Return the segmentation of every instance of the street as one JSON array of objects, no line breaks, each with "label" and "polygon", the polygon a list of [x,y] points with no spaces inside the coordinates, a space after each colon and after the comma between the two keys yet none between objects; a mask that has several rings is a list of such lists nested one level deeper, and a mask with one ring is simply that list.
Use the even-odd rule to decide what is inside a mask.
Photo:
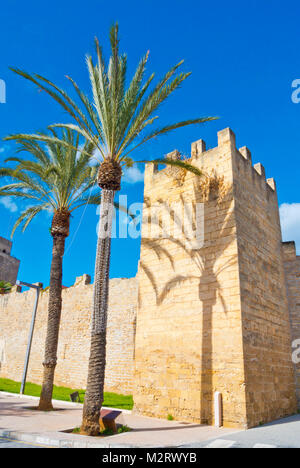
[{"label": "street", "polygon": [[208,441],[202,442],[196,442],[182,445],[181,447],[194,448],[198,447],[201,448],[300,448],[300,414],[283,419],[255,428],[251,429]]},{"label": "street", "polygon": [[25,442],[24,443],[19,441],[11,440],[13,439],[0,438],[0,449],[3,448],[50,448],[42,445],[36,444]]},{"label": "street", "polygon": [[190,448],[300,448],[300,414],[278,420],[271,423],[247,430],[232,429],[201,425],[140,416],[125,410],[120,416],[122,424],[131,427],[131,431],[116,435],[104,437],[106,439],[88,437],[68,432],[65,430],[80,426],[82,415],[82,405],[63,402],[55,402],[56,412],[42,412],[31,409],[39,398],[0,393],[0,448],[32,448],[61,447],[89,447],[100,448],[104,446],[133,448],[138,447],[156,447],[167,448],[171,447]]}]

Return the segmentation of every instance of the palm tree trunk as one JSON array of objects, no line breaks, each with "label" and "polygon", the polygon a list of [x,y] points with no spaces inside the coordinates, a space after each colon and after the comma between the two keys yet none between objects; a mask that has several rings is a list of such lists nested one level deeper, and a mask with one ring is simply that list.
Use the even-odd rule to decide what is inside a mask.
[{"label": "palm tree trunk", "polygon": [[88,435],[98,435],[100,430],[99,418],[103,399],[105,373],[106,355],[106,336],[109,282],[110,253],[111,249],[112,219],[113,215],[115,191],[111,190],[102,190],[102,196],[99,231],[98,237],[95,270],[94,291],[90,355],[88,373],[87,387],[84,404],[81,432]]},{"label": "palm tree trunk", "polygon": [[45,349],[45,356],[43,364],[44,368],[42,390],[38,409],[44,411],[48,411],[53,409],[52,402],[52,398],[55,368],[57,361],[57,354],[59,330],[60,325],[62,302],[62,270],[63,258],[65,247],[65,236],[61,235],[53,235],[53,241],[52,260],[50,276],[49,305],[48,303],[48,319],[46,340]]}]

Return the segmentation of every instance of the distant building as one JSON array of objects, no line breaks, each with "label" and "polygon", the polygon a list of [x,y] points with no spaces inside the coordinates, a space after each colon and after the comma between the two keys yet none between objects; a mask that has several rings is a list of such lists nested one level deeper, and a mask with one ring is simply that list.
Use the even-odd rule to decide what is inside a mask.
[{"label": "distant building", "polygon": [[13,285],[16,283],[20,262],[19,260],[15,258],[10,255],[12,247],[12,242],[4,238],[0,237],[0,281],[5,281],[10,283]]}]

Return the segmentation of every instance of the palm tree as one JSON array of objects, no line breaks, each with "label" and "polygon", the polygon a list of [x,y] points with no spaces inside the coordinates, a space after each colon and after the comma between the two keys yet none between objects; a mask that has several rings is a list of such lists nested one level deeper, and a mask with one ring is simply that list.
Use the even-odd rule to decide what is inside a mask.
[{"label": "palm tree", "polygon": [[0,295],[8,294],[11,290],[12,289],[12,285],[9,283],[4,281],[0,281]]},{"label": "palm tree", "polygon": [[52,212],[52,220],[50,232],[53,239],[52,262],[51,266],[50,279],[47,332],[45,350],[43,382],[39,405],[39,410],[51,410],[54,375],[57,359],[57,351],[62,302],[62,272],[65,241],[69,234],[70,217],[73,211],[87,204],[100,204],[100,195],[93,193],[98,168],[90,166],[90,161],[94,148],[93,142],[86,142],[82,147],[79,143],[79,135],[70,130],[62,131],[61,142],[58,134],[53,130],[54,143],[49,142],[45,145],[41,144],[25,135],[20,135],[15,139],[18,144],[18,152],[25,151],[33,157],[30,161],[17,157],[10,157],[5,161],[13,161],[17,163],[15,168],[0,168],[0,176],[9,178],[9,184],[3,185],[0,189],[0,195],[16,197],[30,203],[18,218],[13,228],[12,236],[18,226],[22,226],[24,231],[35,217],[42,212]]},{"label": "palm tree", "polygon": [[[66,92],[44,77],[37,75],[31,75],[18,69],[11,69],[16,73],[36,84],[39,88],[47,93],[60,104],[67,113],[75,120],[75,124],[56,124],[55,126],[71,129],[76,131],[97,147],[100,157],[100,162],[97,179],[99,186],[102,190],[100,225],[96,256],[91,345],[87,384],[81,432],[90,435],[97,435],[99,431],[99,418],[103,397],[106,347],[106,330],[111,239],[111,213],[116,191],[120,190],[122,173],[122,166],[131,167],[135,162],[129,155],[135,150],[154,138],[178,128],[193,124],[200,124],[214,119],[213,117],[199,118],[183,121],[153,129],[153,125],[159,117],[155,113],[167,99],[188,77],[190,73],[177,73],[182,61],[170,69],[160,81],[150,90],[154,77],[154,72],[144,82],[148,53],[142,58],[127,88],[127,56],[119,52],[118,24],[114,24],[110,31],[111,56],[107,66],[99,42],[95,39],[97,59],[95,64],[90,56],[86,58],[92,92],[92,100],[81,90],[74,80],[68,77],[80,102],[80,108]],[[184,161],[162,160],[157,159],[148,162],[155,164],[163,163],[202,175],[198,169]]]}]

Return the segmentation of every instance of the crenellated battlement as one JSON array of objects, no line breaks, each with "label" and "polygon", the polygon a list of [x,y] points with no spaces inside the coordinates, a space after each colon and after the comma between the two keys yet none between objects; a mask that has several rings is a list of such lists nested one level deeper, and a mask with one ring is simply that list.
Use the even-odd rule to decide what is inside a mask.
[{"label": "crenellated battlement", "polygon": [[249,164],[252,164],[252,160],[251,151],[245,146],[238,149],[239,153],[243,156],[245,160],[249,162]]},{"label": "crenellated battlement", "polygon": [[[89,275],[83,275],[76,278],[73,285],[68,288],[63,289],[63,295],[57,366],[55,376],[55,384],[71,388],[85,388],[90,346],[90,328],[93,299],[93,286]],[[110,280],[110,292],[107,323],[107,344],[105,385],[106,391],[131,394],[133,386],[133,372],[134,346],[136,311],[138,298],[136,278],[115,278]],[[1,377],[21,381],[22,373],[30,323],[34,305],[36,292],[31,289],[18,294],[16,285],[10,294],[0,296],[0,367]],[[48,312],[49,288],[45,288],[40,295],[36,319],[28,372],[28,381],[39,384],[42,380],[44,351]]]},{"label": "crenellated battlement", "polygon": [[[223,197],[221,183],[213,185],[215,177],[200,181],[190,172],[183,177],[180,169],[168,166],[161,170],[151,164],[145,166],[145,205],[139,266],[137,278],[111,278],[108,312],[105,390],[134,394],[135,412],[165,419],[169,413],[177,420],[205,424],[214,424],[214,392],[222,394],[222,424],[229,427],[248,428],[296,413],[296,394],[293,363],[291,359],[293,343],[300,335],[299,314],[300,292],[300,257],[296,256],[295,243],[282,243],[275,180],[267,178],[262,163],[252,164],[251,152],[245,145],[237,150],[235,135],[229,127],[218,132],[218,145],[208,150],[204,141],[200,139],[191,144],[191,154],[188,161],[210,176],[214,172],[225,188]],[[64,289],[55,384],[74,388],[83,388],[86,382],[90,344],[90,322],[93,299],[93,287],[90,276],[85,274],[76,278],[73,285]],[[35,293],[32,289],[19,294],[17,286],[0,300],[0,376],[20,381]],[[49,288],[45,288],[40,297],[28,374],[28,381],[39,383],[42,378],[42,366],[48,312]],[[300,364],[296,366],[298,404],[300,405]],[[204,197],[207,185],[219,193],[219,197]],[[175,150],[165,155],[170,159],[181,159],[179,151]],[[169,235],[157,236],[158,229],[147,229],[151,223]]]},{"label": "crenellated battlement", "polygon": [[[134,401],[136,412],[162,418],[171,413],[175,419],[199,423],[214,424],[213,405],[215,391],[223,394],[223,426],[249,428],[293,413],[296,409],[295,387],[291,354],[290,322],[282,255],[280,222],[275,180],[267,177],[262,163],[253,163],[250,149],[246,146],[237,149],[235,134],[229,127],[217,133],[218,146],[208,149],[203,139],[192,142],[189,161],[211,179],[201,180],[191,173],[182,174],[180,169],[168,166],[161,170],[150,165],[146,166],[145,187],[146,210],[144,217],[139,274],[139,297],[136,336]],[[186,234],[178,220],[185,220],[185,209],[177,216],[176,208],[189,205],[197,238],[196,243],[186,242]],[[157,205],[161,208],[157,221],[164,228],[172,225],[172,235],[158,237],[155,230],[144,229]],[[290,277],[291,292],[295,290],[296,276],[292,270]],[[174,150],[165,157],[174,159],[180,158],[179,150]],[[226,196],[217,185],[212,183],[217,180],[221,181]],[[211,188],[221,196],[206,196]],[[175,214],[169,223],[168,217],[172,209]],[[298,296],[293,299],[293,305],[300,303]],[[294,307],[295,317],[300,311]],[[300,385],[298,391],[300,403]]]},{"label": "crenellated battlement", "polygon": [[[256,163],[252,166],[252,157],[251,152],[247,146],[237,149],[236,144],[236,138],[234,132],[229,128],[225,128],[217,133],[218,146],[208,149],[204,140],[200,139],[191,143],[191,155],[186,161],[198,167],[205,173],[210,174],[213,170],[220,176],[225,176],[232,184],[240,178],[246,178],[250,180],[255,184],[259,184],[263,190],[269,189],[273,192],[276,192],[276,185],[273,178],[266,179],[265,167],[260,163]],[[170,175],[170,167],[160,169],[156,166],[152,164],[146,164],[145,177],[145,190],[150,190],[157,185],[158,187],[163,182],[167,183]],[[181,153],[176,149],[165,155],[165,158],[172,159],[181,159]],[[233,174],[231,177],[228,170],[229,158],[231,162]]]},{"label": "crenellated battlement", "polygon": [[4,281],[13,284],[15,284],[17,278],[20,262],[20,261],[12,256],[11,255],[12,246],[12,242],[0,236],[0,281]]},{"label": "crenellated battlement", "polygon": [[[76,277],[74,284],[70,286],[66,287],[63,286],[63,294],[71,294],[75,293],[76,295],[75,288],[85,290],[85,292],[82,291],[80,294],[84,294],[90,291],[92,291],[93,285],[91,281],[91,276],[87,274],[83,274],[82,276]],[[8,298],[13,295],[17,294],[18,296],[22,295],[26,296],[27,295],[35,295],[35,291],[32,289],[27,289],[24,291],[21,286],[17,285],[13,285],[10,291],[7,295]],[[129,282],[133,281],[134,282],[136,278],[110,278],[111,287],[115,287],[119,286],[121,288]],[[45,298],[49,293],[49,287],[45,287],[44,289],[41,289],[41,293]],[[33,283],[37,285],[42,283]]]}]

